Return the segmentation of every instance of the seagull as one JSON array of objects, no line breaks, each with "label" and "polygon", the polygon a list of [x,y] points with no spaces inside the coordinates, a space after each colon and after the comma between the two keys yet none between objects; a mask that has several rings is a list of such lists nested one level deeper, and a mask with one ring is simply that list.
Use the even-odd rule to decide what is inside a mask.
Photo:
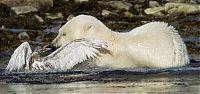
[{"label": "seagull", "polygon": [[42,71],[58,70],[65,71],[63,70],[68,70],[72,69],[75,65],[97,59],[97,57],[101,56],[101,54],[105,54],[105,51],[107,51],[107,43],[103,41],[98,39],[88,38],[84,38],[80,39],[76,39],[59,48],[55,51],[48,55],[43,57],[39,56],[37,56],[38,54],[38,52],[32,52],[31,48],[28,42],[24,42],[16,49],[12,55],[10,60],[6,68],[6,70],[10,72],[13,71],[18,71],[16,72],[23,71],[39,71],[44,70]]}]

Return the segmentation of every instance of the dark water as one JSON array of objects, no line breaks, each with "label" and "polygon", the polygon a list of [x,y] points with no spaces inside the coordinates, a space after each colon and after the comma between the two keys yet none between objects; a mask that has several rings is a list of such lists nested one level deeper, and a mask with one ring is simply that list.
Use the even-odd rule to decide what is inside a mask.
[{"label": "dark water", "polygon": [[182,94],[199,94],[199,88],[200,88],[199,84],[200,84],[198,76],[192,75],[186,75],[184,76],[164,77],[150,77],[146,76],[140,77],[135,77],[139,80],[127,81],[119,81],[106,82],[92,81],[84,81],[68,83],[56,84],[29,84],[25,83],[21,84],[12,83],[8,84],[3,84],[3,82],[0,86],[0,89],[1,93],[26,94],[32,94],[30,93],[39,94],[47,94],[52,93],[56,94],[71,93],[98,93],[154,93],[163,93]]},{"label": "dark water", "polygon": [[80,71],[76,70],[76,71],[51,72],[42,72],[38,73],[32,72],[33,73],[28,72],[14,73],[16,72],[11,73],[5,72],[1,68],[0,81],[0,93],[23,94],[28,94],[32,93],[41,94],[48,93],[46,94],[53,93],[59,93],[57,94],[64,93],[157,93],[192,94],[200,94],[200,67],[195,67],[189,66],[187,67],[176,68],[162,69],[153,69],[141,68],[131,69],[111,70],[111,69]]}]

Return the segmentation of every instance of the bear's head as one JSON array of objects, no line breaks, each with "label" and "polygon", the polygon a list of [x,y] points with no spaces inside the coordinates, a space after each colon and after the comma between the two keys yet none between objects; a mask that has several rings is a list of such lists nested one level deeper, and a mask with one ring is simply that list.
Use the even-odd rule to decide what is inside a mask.
[{"label": "bear's head", "polygon": [[94,17],[93,16],[85,15],[80,15],[78,16],[77,16],[73,18],[60,28],[57,36],[53,41],[52,44],[57,47],[59,47],[65,45],[67,43],[68,43],[73,40],[83,38],[96,38],[98,36],[98,32],[102,32],[107,30],[105,29],[108,29],[103,23]]}]

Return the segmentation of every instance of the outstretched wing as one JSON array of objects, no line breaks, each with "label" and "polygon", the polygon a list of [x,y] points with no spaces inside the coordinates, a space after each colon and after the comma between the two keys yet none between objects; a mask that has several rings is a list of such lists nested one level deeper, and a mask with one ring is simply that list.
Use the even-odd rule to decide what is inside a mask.
[{"label": "outstretched wing", "polygon": [[28,42],[23,42],[14,52],[11,57],[9,62],[6,68],[6,70],[11,71],[18,71],[22,70],[26,68],[29,68],[29,63],[31,56],[31,54],[32,52]]},{"label": "outstretched wing", "polygon": [[75,65],[83,62],[89,60],[91,60],[97,57],[103,50],[105,51],[107,46],[106,43],[100,40],[96,39],[88,39],[84,38],[86,39],[78,39],[71,42],[62,47],[61,47],[54,52],[43,59],[42,63],[40,62],[35,63],[33,67],[36,70],[47,70],[51,69],[56,70],[65,70],[72,69]]}]

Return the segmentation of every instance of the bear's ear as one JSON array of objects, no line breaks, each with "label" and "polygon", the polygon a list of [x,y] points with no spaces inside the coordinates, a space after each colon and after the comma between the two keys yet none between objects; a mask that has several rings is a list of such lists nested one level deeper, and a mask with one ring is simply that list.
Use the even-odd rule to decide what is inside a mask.
[{"label": "bear's ear", "polygon": [[85,32],[92,31],[94,31],[95,26],[93,25],[95,24],[90,23],[89,24],[85,24],[84,29]]}]

